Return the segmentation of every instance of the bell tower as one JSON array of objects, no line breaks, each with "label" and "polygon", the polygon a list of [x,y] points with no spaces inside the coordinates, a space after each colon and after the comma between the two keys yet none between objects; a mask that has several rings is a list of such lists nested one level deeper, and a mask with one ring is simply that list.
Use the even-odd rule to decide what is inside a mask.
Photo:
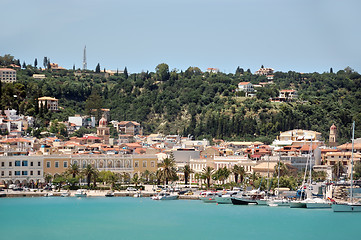
[{"label": "bell tower", "polygon": [[337,142],[337,127],[333,124],[330,128],[329,141],[329,145],[332,147],[334,147],[338,145]]}]

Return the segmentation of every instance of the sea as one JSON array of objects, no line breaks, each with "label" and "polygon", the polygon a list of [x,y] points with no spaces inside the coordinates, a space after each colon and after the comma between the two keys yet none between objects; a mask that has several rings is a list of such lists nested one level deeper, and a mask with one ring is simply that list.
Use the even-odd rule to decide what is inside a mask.
[{"label": "sea", "polygon": [[299,240],[323,239],[327,240],[338,239],[361,239],[361,213],[335,213],[330,209],[313,210],[307,209],[291,209],[287,207],[247,206],[225,205],[210,203],[204,203],[198,200],[187,200],[155,201],[148,198],[117,197],[109,198],[101,197],[85,198],[39,197],[35,198],[0,198],[0,240],[24,239],[29,240],[37,240],[48,239],[52,240],[91,239],[97,240],[128,239],[160,240],[187,239],[192,240],[215,239],[220,240],[226,239],[265,240],[276,239]]}]

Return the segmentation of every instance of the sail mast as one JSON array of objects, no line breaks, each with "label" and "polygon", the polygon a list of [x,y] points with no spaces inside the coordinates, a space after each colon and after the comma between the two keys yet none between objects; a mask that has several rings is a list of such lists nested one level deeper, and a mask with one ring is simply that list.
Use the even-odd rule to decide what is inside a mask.
[{"label": "sail mast", "polygon": [[354,138],[355,124],[355,120],[353,123],[352,140],[352,145],[351,162],[351,182],[350,187],[351,185],[350,194],[350,201],[352,205],[353,197],[353,167],[354,161],[353,157],[354,153]]}]

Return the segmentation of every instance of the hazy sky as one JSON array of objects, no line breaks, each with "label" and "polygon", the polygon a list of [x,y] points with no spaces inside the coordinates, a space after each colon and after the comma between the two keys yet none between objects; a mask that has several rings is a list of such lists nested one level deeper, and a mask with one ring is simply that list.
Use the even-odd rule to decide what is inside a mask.
[{"label": "hazy sky", "polygon": [[143,70],[154,71],[157,64],[165,62],[172,69],[184,70],[191,66],[197,66],[204,71],[209,67],[215,67],[225,72],[234,72],[238,66],[255,71],[262,65],[281,71],[320,72],[329,71],[331,66],[336,71],[349,66],[361,73],[361,0],[133,0],[129,1],[117,0],[34,0],[0,0],[1,12],[0,55],[11,54],[23,61],[33,64],[36,57],[41,66],[45,55],[64,68],[72,68],[74,63],[78,69],[82,65],[83,49],[87,45],[87,55],[88,69],[95,69],[97,63],[108,69],[123,69],[126,65],[129,72],[139,72]]}]

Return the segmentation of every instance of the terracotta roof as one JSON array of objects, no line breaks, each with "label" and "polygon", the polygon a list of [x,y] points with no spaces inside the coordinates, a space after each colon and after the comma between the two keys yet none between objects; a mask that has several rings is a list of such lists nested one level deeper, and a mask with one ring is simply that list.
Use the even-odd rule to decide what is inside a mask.
[{"label": "terracotta roof", "polygon": [[250,83],[251,82],[241,82],[237,85],[246,85]]},{"label": "terracotta roof", "polygon": [[294,90],[282,90],[279,92],[297,92]]}]

